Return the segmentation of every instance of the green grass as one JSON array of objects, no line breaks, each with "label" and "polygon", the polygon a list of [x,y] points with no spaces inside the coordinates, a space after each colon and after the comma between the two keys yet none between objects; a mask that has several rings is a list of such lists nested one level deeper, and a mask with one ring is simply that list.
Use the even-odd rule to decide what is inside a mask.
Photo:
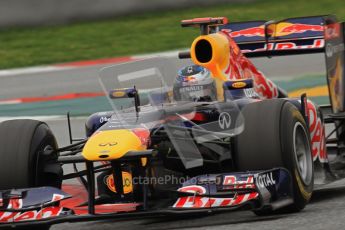
[{"label": "green grass", "polygon": [[213,7],[196,7],[189,9],[175,11],[148,13],[135,16],[124,17],[107,20],[92,22],[76,23],[71,25],[34,28],[16,28],[0,30],[0,69],[73,61],[111,57],[169,50],[188,47],[199,31],[190,28],[182,29],[179,24],[181,19],[209,16],[226,16],[232,21],[267,19],[282,19],[288,17],[327,14],[336,14],[340,20],[345,20],[344,0],[317,0],[311,1],[289,0],[280,1],[276,0],[258,0],[257,2],[246,4],[242,3],[221,5]]}]

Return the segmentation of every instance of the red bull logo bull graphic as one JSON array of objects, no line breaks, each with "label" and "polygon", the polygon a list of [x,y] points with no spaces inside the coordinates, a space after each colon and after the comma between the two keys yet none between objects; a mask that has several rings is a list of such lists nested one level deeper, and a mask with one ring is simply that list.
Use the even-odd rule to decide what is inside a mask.
[{"label": "red bull logo bull graphic", "polygon": [[[324,27],[320,25],[303,24],[299,23],[296,24],[284,22],[281,22],[281,23],[269,25],[267,29],[267,34],[274,37],[278,37],[287,36],[293,34],[299,34],[307,32],[322,32],[324,29]],[[265,37],[265,28],[263,24],[262,26],[243,29],[241,30],[231,32],[230,35],[234,38],[243,36],[244,37],[254,37],[256,36],[261,37]]]},{"label": "red bull logo bull graphic", "polygon": [[232,38],[241,37],[239,36],[249,37],[253,37],[257,36],[264,37],[265,35],[264,26],[259,26],[261,27],[254,27],[241,30],[232,32],[230,33]]},{"label": "red bull logo bull graphic", "polygon": [[34,210],[22,212],[0,212],[0,223],[7,223],[24,221],[39,220],[59,216],[63,210],[63,208],[61,207],[51,206],[53,207],[47,207],[43,208],[40,210]]},{"label": "red bull logo bull graphic", "polygon": [[307,32],[321,32],[324,30],[323,26],[319,25],[302,24],[298,23],[299,24],[285,23],[279,23],[278,25],[277,23],[273,36],[276,37],[287,36],[291,34],[299,34]]}]

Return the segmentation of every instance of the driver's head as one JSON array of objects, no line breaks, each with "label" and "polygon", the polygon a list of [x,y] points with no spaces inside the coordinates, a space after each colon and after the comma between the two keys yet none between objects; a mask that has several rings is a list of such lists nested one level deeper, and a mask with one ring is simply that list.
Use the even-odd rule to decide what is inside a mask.
[{"label": "driver's head", "polygon": [[187,66],[179,70],[176,78],[174,82],[173,91],[174,100],[179,101],[214,101],[217,99],[216,96],[217,95],[215,83],[211,75],[210,71],[203,67],[196,65],[190,65],[192,66]]}]

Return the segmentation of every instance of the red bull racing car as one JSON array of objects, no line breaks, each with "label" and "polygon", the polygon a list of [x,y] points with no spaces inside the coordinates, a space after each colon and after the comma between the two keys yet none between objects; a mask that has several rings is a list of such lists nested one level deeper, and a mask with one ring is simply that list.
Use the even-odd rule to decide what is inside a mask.
[{"label": "red bull racing car", "polygon": [[[180,58],[191,59],[194,64],[180,69],[176,77],[170,77],[169,73],[176,70],[174,65],[161,58],[157,58],[104,68],[100,72],[100,84],[114,110],[91,115],[86,122],[86,139],[75,140],[70,136],[71,145],[58,148],[54,135],[45,123],[32,120],[11,120],[0,123],[0,228],[20,227],[48,229],[52,224],[103,219],[129,218],[238,210],[252,210],[260,216],[280,211],[295,212],[302,210],[311,198],[313,191],[342,178],[344,165],[341,161],[345,142],[344,51],[344,23],[339,23],[333,15],[286,19],[279,21],[258,21],[229,23],[226,18],[199,18],[181,21],[182,27],[199,27],[201,35],[193,41],[190,51],[179,53]],[[303,94],[298,98],[288,98],[286,92],[269,80],[250,62],[250,57],[304,54],[318,52],[325,53],[327,79],[331,104],[318,107]],[[335,130],[326,136],[324,123],[334,123]],[[65,166],[71,166],[72,172],[64,172]],[[65,183],[77,179],[78,183]],[[172,84],[166,82],[171,78]]]}]

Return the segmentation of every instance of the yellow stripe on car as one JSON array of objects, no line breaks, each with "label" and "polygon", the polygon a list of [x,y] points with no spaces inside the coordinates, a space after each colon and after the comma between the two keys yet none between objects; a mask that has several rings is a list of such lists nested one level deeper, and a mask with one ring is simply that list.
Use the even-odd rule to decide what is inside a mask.
[{"label": "yellow stripe on car", "polygon": [[304,88],[296,90],[293,91],[289,93],[289,97],[299,97],[304,93],[306,93],[308,97],[329,96],[328,95],[328,87],[325,85],[321,86],[317,86],[312,88]]}]

